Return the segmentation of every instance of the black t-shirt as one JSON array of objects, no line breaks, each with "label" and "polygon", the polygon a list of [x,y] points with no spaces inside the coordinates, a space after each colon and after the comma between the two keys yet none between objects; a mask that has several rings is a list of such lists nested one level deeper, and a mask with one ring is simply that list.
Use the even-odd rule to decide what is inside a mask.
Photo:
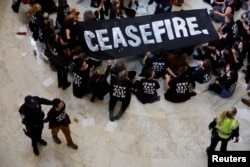
[{"label": "black t-shirt", "polygon": [[132,81],[130,80],[126,80],[121,83],[117,82],[117,80],[115,76],[111,76],[111,80],[110,85],[111,89],[110,92],[110,96],[121,100],[130,98],[131,97],[131,93],[130,91],[133,85]]},{"label": "black t-shirt", "polygon": [[137,92],[136,95],[139,100],[143,103],[146,103],[150,101],[153,97],[158,96],[157,93],[157,89],[161,88],[160,87],[159,83],[157,82],[159,81],[153,80],[149,80],[145,78],[139,81],[139,84],[137,88]]},{"label": "black t-shirt", "polygon": [[140,90],[137,90],[141,92],[146,96],[153,96],[157,94],[157,91],[156,90],[160,88],[160,86],[158,82],[159,81],[153,80],[149,80],[145,78],[143,79],[141,79],[140,82],[140,87],[138,89]]},{"label": "black t-shirt", "polygon": [[49,121],[49,127],[50,129],[57,126],[63,125],[67,125],[71,122],[70,121],[69,117],[65,111],[66,110],[61,111],[57,111],[53,108],[48,112],[47,116],[46,121]]},{"label": "black t-shirt", "polygon": [[183,77],[179,77],[173,78],[168,82],[170,83],[168,83],[170,87],[169,91],[171,90],[173,92],[177,94],[184,94],[189,93],[189,87],[188,89],[190,82],[190,81],[188,77],[184,76]]},{"label": "black t-shirt", "polygon": [[191,81],[195,81],[201,84],[206,83],[207,83],[211,80],[212,76],[205,71],[202,67],[197,67],[192,73],[190,76]]},{"label": "black t-shirt", "polygon": [[86,70],[81,70],[77,68],[73,70],[73,92],[83,94],[85,94],[87,91],[88,80],[90,79],[89,73],[90,71],[88,67]]},{"label": "black t-shirt", "polygon": [[163,59],[158,58],[154,56],[150,58],[147,58],[146,63],[146,67],[150,67],[154,69],[156,76],[157,77],[159,77],[165,74],[166,70],[167,66],[168,68],[166,61]]}]

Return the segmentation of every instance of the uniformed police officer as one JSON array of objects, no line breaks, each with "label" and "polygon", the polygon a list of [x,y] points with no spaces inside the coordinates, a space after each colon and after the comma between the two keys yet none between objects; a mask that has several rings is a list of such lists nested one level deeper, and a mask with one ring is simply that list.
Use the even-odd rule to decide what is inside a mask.
[{"label": "uniformed police officer", "polygon": [[238,142],[239,138],[239,125],[238,120],[235,119],[235,115],[237,114],[237,109],[234,107],[231,108],[231,109],[224,111],[220,114],[210,123],[208,128],[211,130],[212,128],[212,133],[211,142],[210,146],[206,148],[207,153],[210,153],[211,151],[215,151],[215,149],[219,141],[221,141],[221,144],[220,151],[227,151],[227,145],[229,140],[235,138],[235,141]]},{"label": "uniformed police officer", "polygon": [[24,129],[25,134],[29,137],[31,138],[32,143],[33,151],[35,155],[39,155],[39,151],[37,145],[37,143],[40,143],[42,145],[47,145],[47,142],[41,138],[42,134],[42,129],[43,131],[44,124],[43,120],[45,115],[43,111],[42,112],[41,104],[50,105],[52,105],[52,101],[51,101],[47,99],[35,96],[34,96],[29,95],[25,97],[24,102],[25,100],[24,104],[22,104],[19,110],[20,115],[22,119],[22,123],[25,125],[26,129]]}]

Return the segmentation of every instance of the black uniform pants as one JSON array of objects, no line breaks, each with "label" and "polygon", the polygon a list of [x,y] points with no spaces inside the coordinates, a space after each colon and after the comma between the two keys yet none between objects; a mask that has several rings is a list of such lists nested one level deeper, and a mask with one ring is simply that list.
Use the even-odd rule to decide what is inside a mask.
[{"label": "black uniform pants", "polygon": [[228,142],[230,139],[231,138],[227,139],[223,139],[220,137],[219,136],[217,132],[213,134],[211,138],[211,142],[210,146],[209,146],[207,151],[210,152],[215,151],[215,149],[219,141],[221,141],[221,144],[220,151],[227,151],[227,146]]},{"label": "black uniform pants", "polygon": [[33,128],[30,130],[27,129],[27,133],[28,133],[27,135],[31,138],[32,146],[33,147],[37,147],[37,143],[41,141],[43,126],[44,128],[43,124],[38,126],[34,128]]}]

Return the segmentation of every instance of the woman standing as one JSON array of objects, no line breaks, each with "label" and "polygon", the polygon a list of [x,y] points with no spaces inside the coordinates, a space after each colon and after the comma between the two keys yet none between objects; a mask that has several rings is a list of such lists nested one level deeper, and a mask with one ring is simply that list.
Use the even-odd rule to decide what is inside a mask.
[{"label": "woman standing", "polygon": [[210,131],[212,128],[212,133],[211,142],[210,146],[206,148],[207,153],[212,153],[210,152],[215,151],[215,149],[219,141],[221,141],[221,144],[220,151],[227,151],[227,145],[229,140],[234,138],[235,136],[235,141],[238,142],[239,138],[239,124],[237,119],[235,119],[235,117],[237,113],[237,109],[234,107],[233,107],[229,110],[224,111],[215,118],[214,119],[209,125],[208,127]]}]

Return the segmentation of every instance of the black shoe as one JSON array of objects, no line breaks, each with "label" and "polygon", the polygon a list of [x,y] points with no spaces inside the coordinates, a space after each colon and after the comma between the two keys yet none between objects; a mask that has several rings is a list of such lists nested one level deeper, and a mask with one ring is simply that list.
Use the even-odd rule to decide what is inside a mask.
[{"label": "black shoe", "polygon": [[41,143],[39,144],[46,146],[47,144],[48,143],[44,140],[42,139],[37,143]]},{"label": "black shoe", "polygon": [[53,137],[53,140],[56,142],[54,143],[61,144],[61,140],[56,136],[57,137]]},{"label": "black shoe", "polygon": [[39,151],[37,147],[33,147],[33,152],[37,157],[39,155]]},{"label": "black shoe", "polygon": [[114,121],[113,112],[112,114],[110,111],[109,116],[110,121],[114,122],[112,121]]},{"label": "black shoe", "polygon": [[72,83],[68,82],[61,88],[64,90],[68,88],[71,84]]}]

